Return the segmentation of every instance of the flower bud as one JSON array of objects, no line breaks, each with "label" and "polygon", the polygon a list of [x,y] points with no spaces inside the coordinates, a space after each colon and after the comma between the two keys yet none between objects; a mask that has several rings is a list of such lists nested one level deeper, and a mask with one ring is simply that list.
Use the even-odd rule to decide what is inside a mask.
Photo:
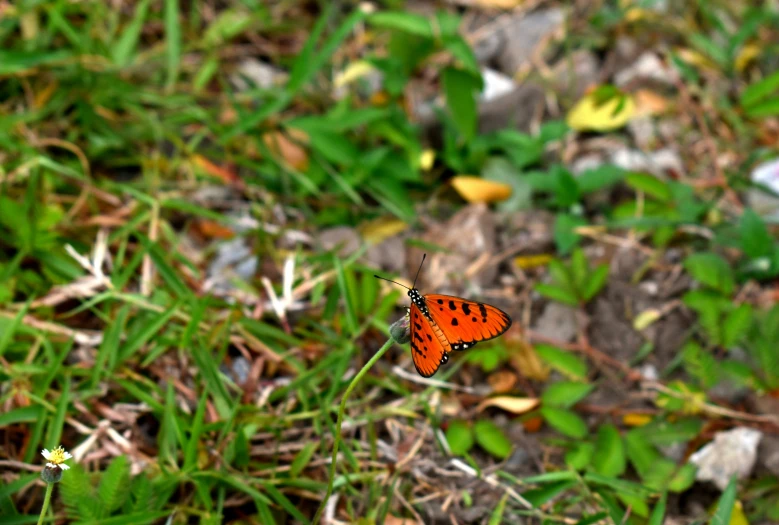
[{"label": "flower bud", "polygon": [[402,344],[408,343],[410,340],[410,315],[408,311],[405,315],[390,326],[390,333],[392,337],[397,343]]},{"label": "flower bud", "polygon": [[62,477],[63,471],[58,465],[52,466],[46,465],[41,473],[41,477],[47,484],[56,483],[60,481]]}]

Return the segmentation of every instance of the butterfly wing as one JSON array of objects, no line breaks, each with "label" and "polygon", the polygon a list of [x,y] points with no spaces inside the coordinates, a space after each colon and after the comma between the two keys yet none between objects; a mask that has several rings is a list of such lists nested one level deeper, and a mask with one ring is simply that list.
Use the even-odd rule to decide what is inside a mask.
[{"label": "butterfly wing", "polygon": [[442,330],[423,314],[417,306],[412,304],[410,308],[410,318],[411,350],[414,364],[416,369],[421,376],[428,378],[434,375],[442,363],[447,360],[447,353],[452,350]]},{"label": "butterfly wing", "polygon": [[458,297],[435,294],[423,296],[430,315],[435,324],[442,331],[445,338],[454,350],[463,350],[471,347],[478,342],[494,338],[504,333],[512,324],[511,318],[503,311],[493,306],[463,299]]}]

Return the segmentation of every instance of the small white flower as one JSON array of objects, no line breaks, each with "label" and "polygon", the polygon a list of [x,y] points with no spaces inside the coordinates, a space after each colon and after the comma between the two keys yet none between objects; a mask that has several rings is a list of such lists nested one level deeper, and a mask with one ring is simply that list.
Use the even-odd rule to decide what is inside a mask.
[{"label": "small white flower", "polygon": [[62,446],[60,446],[50,451],[46,449],[42,450],[42,455],[48,462],[45,466],[52,468],[58,467],[63,470],[68,470],[70,467],[64,463],[64,461],[72,458],[72,455],[68,452],[64,450]]}]

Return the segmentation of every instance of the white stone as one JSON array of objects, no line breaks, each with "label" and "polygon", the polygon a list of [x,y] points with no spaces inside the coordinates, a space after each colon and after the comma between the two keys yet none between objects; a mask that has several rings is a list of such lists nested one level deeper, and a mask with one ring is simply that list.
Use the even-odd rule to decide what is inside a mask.
[{"label": "white stone", "polygon": [[740,427],[717,433],[712,441],[690,456],[689,461],[699,467],[695,480],[702,481],[712,481],[721,491],[726,488],[732,476],[736,475],[739,479],[744,479],[750,475],[754,467],[757,456],[757,451],[762,435],[760,431],[744,427]]}]

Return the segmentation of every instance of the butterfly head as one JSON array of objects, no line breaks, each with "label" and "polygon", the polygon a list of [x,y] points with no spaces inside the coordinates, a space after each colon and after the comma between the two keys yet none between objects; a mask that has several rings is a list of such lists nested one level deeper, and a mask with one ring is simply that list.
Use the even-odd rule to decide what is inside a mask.
[{"label": "butterfly head", "polygon": [[421,310],[423,314],[428,315],[428,311],[426,303],[424,299],[419,290],[415,288],[411,288],[408,292],[408,296],[409,296],[413,304],[417,306]]}]

